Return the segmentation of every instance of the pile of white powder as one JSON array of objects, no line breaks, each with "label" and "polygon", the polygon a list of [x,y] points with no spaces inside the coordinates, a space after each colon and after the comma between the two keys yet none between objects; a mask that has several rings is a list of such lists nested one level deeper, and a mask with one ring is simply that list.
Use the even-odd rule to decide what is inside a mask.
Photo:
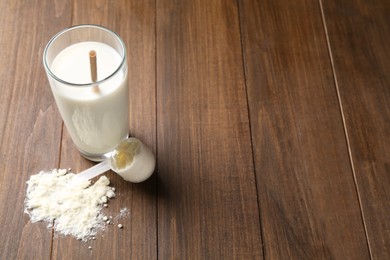
[{"label": "pile of white powder", "polygon": [[109,199],[115,196],[114,188],[109,186],[109,179],[104,176],[100,177],[92,186],[90,181],[79,182],[75,181],[75,174],[70,173],[66,170],[55,170],[48,172],[41,172],[30,177],[28,184],[25,203],[25,212],[29,215],[32,222],[43,221],[48,222],[48,227],[54,226],[55,231],[65,235],[71,235],[84,241],[96,235],[98,231],[103,229],[105,225],[105,218],[101,212],[102,207],[107,203]]}]

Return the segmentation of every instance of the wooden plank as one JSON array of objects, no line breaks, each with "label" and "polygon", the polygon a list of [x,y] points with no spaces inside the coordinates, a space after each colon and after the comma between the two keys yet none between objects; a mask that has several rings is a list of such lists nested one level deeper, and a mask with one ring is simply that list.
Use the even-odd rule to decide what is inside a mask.
[{"label": "wooden plank", "polygon": [[14,2],[0,1],[0,45],[2,49],[0,53],[0,84],[1,88],[0,103],[0,136],[1,140],[0,149],[0,231],[0,259],[48,259],[50,255],[51,238],[52,238],[51,230],[46,228],[46,224],[40,223],[31,223],[27,214],[24,214],[24,205],[26,182],[30,176],[44,170],[55,168],[58,164],[61,133],[61,118],[57,113],[48,82],[42,64],[42,53],[47,42],[58,27],[69,23],[71,17],[65,13],[71,7],[66,3],[47,1],[12,1]]},{"label": "wooden plank", "polygon": [[[72,24],[94,23],[107,27],[119,34],[126,44],[129,69],[130,117],[130,134],[140,139],[154,151],[156,142],[155,73],[155,1],[106,1],[102,0],[93,2],[75,1]],[[121,231],[114,225],[109,226],[106,231],[99,233],[95,240],[87,243],[81,242],[73,238],[60,236],[54,240],[53,251],[53,258],[60,259],[86,259],[92,256],[99,259],[156,259],[157,247],[156,194],[157,190],[155,176],[144,183],[138,184],[132,184],[125,181],[119,176],[109,171],[108,176],[117,193],[117,197],[109,203],[109,207],[104,212],[108,215],[117,216],[121,208],[126,208],[130,211],[128,217],[120,220],[124,227]],[[72,142],[65,128],[62,144],[61,167],[67,168],[71,166],[74,171],[78,172],[94,165],[80,156]],[[88,246],[92,246],[92,250],[88,250]]]},{"label": "wooden plank", "polygon": [[261,259],[262,253],[259,217],[252,157],[250,136],[240,42],[237,6],[235,1],[166,1],[157,1],[157,118],[159,185],[158,216],[158,258],[166,259]]},{"label": "wooden plank", "polygon": [[390,225],[389,221],[390,209],[390,177],[390,138],[390,54],[389,50],[390,36],[390,6],[388,1],[382,0],[371,1],[369,2],[356,0],[354,1],[323,1],[323,10],[337,82],[346,128],[353,166],[366,227],[369,245],[373,259],[390,259]]},{"label": "wooden plank", "polygon": [[256,171],[260,201],[262,230],[265,255],[271,259],[368,259],[369,255],[359,204],[348,154],[348,150],[330,63],[320,9],[318,2],[305,0],[297,1],[250,1],[240,0],[239,2],[246,76],[247,82]]}]

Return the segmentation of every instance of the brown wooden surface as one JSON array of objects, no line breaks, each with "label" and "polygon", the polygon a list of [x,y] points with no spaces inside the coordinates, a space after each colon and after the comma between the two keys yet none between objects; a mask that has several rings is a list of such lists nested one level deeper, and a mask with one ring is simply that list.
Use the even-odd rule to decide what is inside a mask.
[{"label": "brown wooden surface", "polygon": [[157,7],[157,78],[157,121],[159,185],[158,217],[158,239],[164,243],[159,248],[159,258],[164,259],[176,258],[181,259],[222,259],[234,256],[244,259],[259,258],[262,254],[258,209],[250,137],[247,106],[240,43],[240,36],[237,9],[235,1],[218,1],[212,3],[207,0],[201,1],[159,1]]},{"label": "brown wooden surface", "polygon": [[[256,0],[132,1],[10,1],[0,0],[0,186],[0,259],[314,259],[390,259],[390,141],[390,54],[388,47],[390,40],[390,4],[384,0],[364,1]],[[130,102],[130,132],[150,146],[157,156],[157,168],[152,178],[141,184],[127,183],[111,172],[107,174],[118,193],[105,212],[115,216],[123,206],[129,209],[129,216],[122,220],[125,229],[119,230],[112,226],[87,243],[53,233],[44,223],[31,223],[23,208],[27,179],[38,171],[59,167],[71,168],[77,172],[93,165],[78,154],[62,122],[50,90],[42,64],[42,51],[48,40],[61,29],[81,23],[97,23],[116,31],[124,40],[128,50]]]},{"label": "brown wooden surface", "polygon": [[370,5],[360,0],[353,3],[346,1],[323,1],[323,8],[327,26],[327,30],[337,86],[339,93],[346,133],[350,150],[350,156],[353,163],[353,170],[367,234],[367,238],[373,259],[390,259],[390,191],[389,187],[390,181],[390,52],[388,48],[390,41],[390,3],[386,1],[370,1]]},{"label": "brown wooden surface", "polygon": [[[289,4],[285,1],[272,1],[259,3],[244,1],[240,1],[244,53],[246,68],[249,104],[251,115],[256,174],[259,185],[259,193],[264,244],[265,250],[271,259],[281,259],[286,257],[296,259],[315,259],[333,256],[337,259],[355,259],[368,257],[368,251],[356,190],[349,160],[344,131],[329,59],[321,12],[317,2],[303,0]],[[257,21],[251,17],[262,17]]]}]

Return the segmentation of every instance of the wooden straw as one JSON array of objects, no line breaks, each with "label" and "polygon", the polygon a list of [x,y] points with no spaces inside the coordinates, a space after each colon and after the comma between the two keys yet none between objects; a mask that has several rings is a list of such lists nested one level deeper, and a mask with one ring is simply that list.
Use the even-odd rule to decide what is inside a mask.
[{"label": "wooden straw", "polygon": [[[95,50],[91,50],[89,53],[90,67],[91,74],[91,78],[92,82],[97,82],[97,57],[96,52]],[[93,91],[97,92],[99,91],[99,87],[100,86],[96,85],[92,87]]]}]

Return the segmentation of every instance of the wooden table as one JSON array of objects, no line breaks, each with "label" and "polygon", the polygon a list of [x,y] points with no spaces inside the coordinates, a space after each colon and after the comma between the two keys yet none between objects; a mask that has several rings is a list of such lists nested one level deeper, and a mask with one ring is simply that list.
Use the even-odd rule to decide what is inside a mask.
[{"label": "wooden table", "polygon": [[[2,1],[0,5],[0,134],[1,138],[0,155],[0,259],[298,259],[390,259],[390,4],[388,0],[270,1],[241,0],[151,1],[126,0],[64,1]],[[30,176],[45,169],[70,167],[78,172],[94,164],[80,157],[63,124],[49,87],[42,63],[43,48],[53,35],[64,28],[83,23],[99,24],[115,31],[123,38],[128,50],[130,102],[130,132],[151,147],[157,158],[157,168],[152,178],[141,184],[127,183],[111,172],[107,174],[118,193],[106,212],[116,214],[122,206],[129,208],[129,216],[123,220],[124,230],[112,227],[99,234],[96,240],[87,243],[53,233],[44,223],[31,223],[24,211],[26,183]]]}]

